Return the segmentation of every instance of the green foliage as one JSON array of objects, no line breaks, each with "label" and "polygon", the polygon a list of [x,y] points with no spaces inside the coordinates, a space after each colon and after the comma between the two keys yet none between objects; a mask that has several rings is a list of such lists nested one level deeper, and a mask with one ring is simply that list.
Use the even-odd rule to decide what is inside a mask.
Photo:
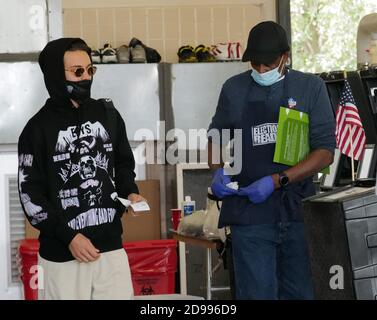
[{"label": "green foliage", "polygon": [[370,13],[377,12],[377,0],[291,0],[292,49],[293,68],[301,71],[317,73],[338,70],[355,70],[357,67],[357,47],[356,43],[358,26],[361,19],[366,15]]}]

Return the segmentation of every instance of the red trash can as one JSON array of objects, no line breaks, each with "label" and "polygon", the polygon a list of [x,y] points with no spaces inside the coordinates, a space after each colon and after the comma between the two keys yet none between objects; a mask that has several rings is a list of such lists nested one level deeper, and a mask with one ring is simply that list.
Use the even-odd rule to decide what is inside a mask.
[{"label": "red trash can", "polygon": [[175,290],[175,273],[177,269],[177,254],[176,250],[177,244],[176,240],[166,239],[168,240],[153,240],[147,241],[125,242],[123,245],[127,253],[130,266],[133,285],[135,295],[171,294],[173,294]]},{"label": "red trash can", "polygon": [[[177,244],[177,240],[165,240],[141,241],[122,243],[127,253],[131,271],[131,274],[135,295],[170,294],[174,293],[175,289],[175,273],[177,270],[177,254],[176,250]],[[38,300],[37,275],[37,271],[39,244],[38,239],[25,239],[20,242],[18,251],[19,253],[19,268],[24,290],[24,296],[26,300]]]},{"label": "red trash can", "polygon": [[23,283],[24,292],[24,296],[25,300],[38,300],[38,282],[37,269],[38,259],[39,243],[38,239],[25,239],[20,241],[18,249],[18,265],[21,279]]}]

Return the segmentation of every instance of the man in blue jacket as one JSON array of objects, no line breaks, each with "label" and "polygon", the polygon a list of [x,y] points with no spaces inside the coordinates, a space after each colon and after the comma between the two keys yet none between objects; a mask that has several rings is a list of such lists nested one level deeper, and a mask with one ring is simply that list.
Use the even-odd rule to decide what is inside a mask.
[{"label": "man in blue jacket", "polygon": [[[335,123],[333,113],[324,83],[319,77],[286,68],[290,49],[284,29],[278,23],[267,21],[257,25],[250,31],[247,48],[243,56],[243,61],[251,61],[251,71],[247,71],[228,79],[222,87],[216,112],[209,127],[209,165],[216,170],[211,188],[216,196],[223,199],[219,223],[219,227],[230,226],[232,238],[236,294],[236,299],[313,299],[313,289],[303,222],[301,203],[301,199],[316,194],[311,177],[332,162],[335,145]],[[273,162],[279,114],[279,109],[283,106],[307,113],[309,117],[310,153],[304,160],[292,167]],[[242,129],[242,155],[234,154],[242,158],[242,168],[239,174],[232,176],[223,171],[222,164],[213,164],[212,148],[216,146],[224,147],[228,141],[216,141],[211,138],[210,130]],[[239,189],[235,190],[227,184],[232,181],[238,181]]]}]

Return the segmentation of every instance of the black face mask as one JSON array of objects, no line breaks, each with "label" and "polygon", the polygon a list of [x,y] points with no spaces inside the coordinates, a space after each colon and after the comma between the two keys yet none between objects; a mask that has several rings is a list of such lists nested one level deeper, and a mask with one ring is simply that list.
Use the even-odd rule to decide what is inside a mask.
[{"label": "black face mask", "polygon": [[90,80],[84,80],[75,82],[66,80],[66,87],[70,98],[80,104],[84,104],[90,97],[91,87],[92,81]]}]

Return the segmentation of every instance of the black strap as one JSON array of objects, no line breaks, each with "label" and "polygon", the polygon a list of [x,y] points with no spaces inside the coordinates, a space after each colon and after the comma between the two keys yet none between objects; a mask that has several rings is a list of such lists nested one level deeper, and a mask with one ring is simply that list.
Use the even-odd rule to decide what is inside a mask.
[{"label": "black strap", "polygon": [[221,207],[220,209],[220,205],[219,202],[223,200],[210,193],[207,193],[207,197],[211,200],[216,201],[216,204],[219,211],[220,211]]},{"label": "black strap", "polygon": [[113,150],[115,147],[117,134],[116,136],[117,126],[117,116],[115,107],[111,99],[103,98],[104,99],[99,99],[102,103],[105,106],[107,119],[108,123],[109,133],[113,147]]}]

